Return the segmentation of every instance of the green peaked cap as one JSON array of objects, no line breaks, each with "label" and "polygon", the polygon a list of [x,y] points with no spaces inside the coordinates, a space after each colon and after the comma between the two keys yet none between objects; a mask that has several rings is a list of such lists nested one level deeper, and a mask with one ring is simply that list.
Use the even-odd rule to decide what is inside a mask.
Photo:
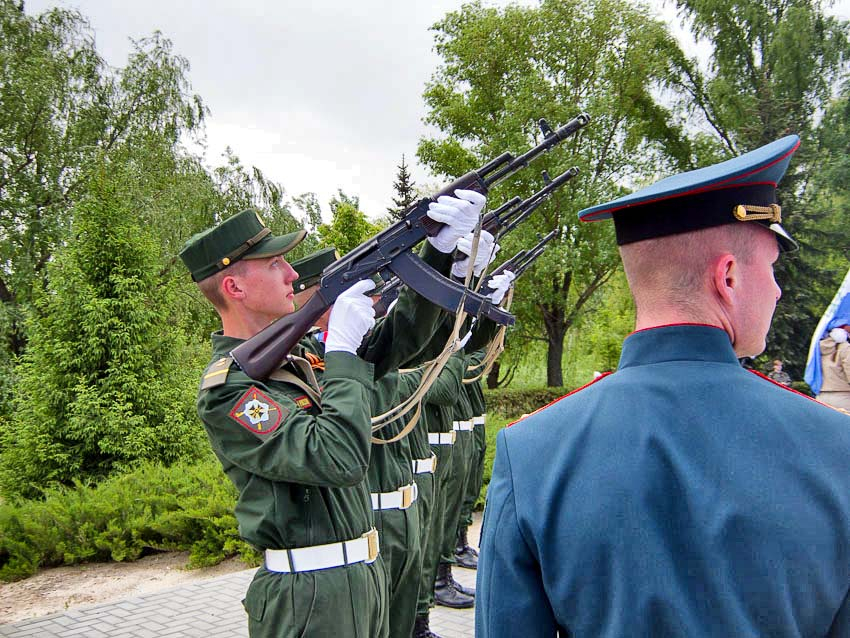
[{"label": "green peaked cap", "polygon": [[333,247],[327,247],[319,250],[291,263],[294,270],[298,273],[299,277],[295,283],[294,288],[297,293],[316,284],[320,281],[323,270],[328,266],[340,258],[339,252]]},{"label": "green peaked cap", "polygon": [[300,230],[280,236],[273,235],[256,211],[249,209],[236,214],[217,225],[193,236],[186,242],[179,255],[191,274],[194,281],[199,282],[218,272],[241,259],[262,259],[287,253],[300,243],[306,235],[306,231]]}]

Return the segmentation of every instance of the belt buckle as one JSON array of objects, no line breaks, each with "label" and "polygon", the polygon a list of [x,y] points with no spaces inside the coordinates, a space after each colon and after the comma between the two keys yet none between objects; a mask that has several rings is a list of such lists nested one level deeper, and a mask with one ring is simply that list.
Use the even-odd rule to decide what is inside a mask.
[{"label": "belt buckle", "polygon": [[432,463],[431,468],[432,472],[435,472],[437,466],[437,462],[438,458],[436,455],[432,454]]},{"label": "belt buckle", "polygon": [[457,431],[455,430],[454,429],[451,433],[451,443],[454,444],[456,443],[457,435]]},{"label": "belt buckle", "polygon": [[368,559],[364,562],[370,563],[375,561],[379,554],[379,539],[377,530],[373,528],[361,536],[361,538],[366,538],[368,550]]},{"label": "belt buckle", "polygon": [[413,502],[413,488],[411,485],[407,485],[399,489],[401,489],[402,500],[401,509],[406,509],[410,507]]}]

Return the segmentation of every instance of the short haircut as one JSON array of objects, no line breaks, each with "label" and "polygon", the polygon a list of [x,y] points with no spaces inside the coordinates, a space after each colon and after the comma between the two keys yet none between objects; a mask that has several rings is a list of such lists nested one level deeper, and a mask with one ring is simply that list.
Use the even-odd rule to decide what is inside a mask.
[{"label": "short haircut", "polygon": [[620,246],[624,268],[638,311],[651,305],[675,306],[687,311],[691,308],[697,317],[710,274],[709,267],[714,258],[725,253],[730,253],[743,263],[751,263],[753,256],[753,233],[762,230],[737,224],[728,224],[686,233],[645,240]]},{"label": "short haircut", "polygon": [[238,260],[220,271],[198,282],[198,286],[204,295],[216,309],[220,311],[227,308],[227,301],[221,291],[221,283],[224,277],[229,276],[243,276],[249,264],[244,260]]}]

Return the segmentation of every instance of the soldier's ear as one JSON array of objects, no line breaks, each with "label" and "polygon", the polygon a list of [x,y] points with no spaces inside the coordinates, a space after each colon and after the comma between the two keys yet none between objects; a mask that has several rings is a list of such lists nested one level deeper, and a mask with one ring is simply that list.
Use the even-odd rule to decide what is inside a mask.
[{"label": "soldier's ear", "polygon": [[725,305],[733,305],[735,301],[735,295],[740,283],[740,266],[735,256],[730,253],[725,253],[718,256],[713,260],[710,272],[712,290],[719,300]]},{"label": "soldier's ear", "polygon": [[220,289],[225,299],[231,300],[235,300],[244,298],[245,292],[240,283],[239,279],[236,277],[228,275],[228,276],[223,277],[220,283]]}]

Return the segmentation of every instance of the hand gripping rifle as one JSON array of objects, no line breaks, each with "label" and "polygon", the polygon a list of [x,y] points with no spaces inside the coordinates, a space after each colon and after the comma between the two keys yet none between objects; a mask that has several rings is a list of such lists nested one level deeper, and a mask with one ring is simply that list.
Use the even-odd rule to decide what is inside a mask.
[{"label": "hand gripping rifle", "polygon": [[[543,238],[538,235],[539,241],[534,247],[520,251],[493,271],[489,277],[509,271],[517,278],[529,268],[533,263],[543,252],[546,246],[557,234],[557,230],[553,230]],[[488,278],[479,289],[479,294],[488,295],[494,291],[490,286],[490,278]]]},{"label": "hand gripping rifle", "polygon": [[[481,228],[500,238],[517,226],[541,205],[553,192],[579,173],[578,168],[572,167],[554,179],[550,178],[547,172],[543,170],[544,187],[525,200],[521,200],[519,196],[513,197],[495,210],[482,217]],[[375,292],[380,298],[373,306],[376,318],[380,318],[386,314],[392,302],[397,299],[403,283],[397,276],[393,277],[383,285],[380,290]],[[456,253],[455,261],[463,260],[468,256],[462,253]]]},{"label": "hand gripping rifle", "polygon": [[517,158],[507,151],[479,169],[462,176],[430,198],[425,198],[410,207],[403,218],[330,265],[323,271],[317,291],[300,309],[277,320],[235,348],[230,354],[242,370],[251,378],[264,379],[279,366],[301,338],[339,295],[359,280],[377,273],[387,280],[396,275],[421,296],[451,312],[463,311],[475,316],[483,315],[502,325],[512,324],[514,319],[512,315],[491,304],[486,298],[443,276],[422,261],[411,249],[427,237],[436,235],[444,225],[427,217],[428,205],[442,195],[454,195],[456,189],[474,190],[486,195],[492,185],[528,165],[530,161],[565,140],[589,122],[588,114],[581,114],[555,131],[543,119],[538,122],[544,137],[542,142]]}]

